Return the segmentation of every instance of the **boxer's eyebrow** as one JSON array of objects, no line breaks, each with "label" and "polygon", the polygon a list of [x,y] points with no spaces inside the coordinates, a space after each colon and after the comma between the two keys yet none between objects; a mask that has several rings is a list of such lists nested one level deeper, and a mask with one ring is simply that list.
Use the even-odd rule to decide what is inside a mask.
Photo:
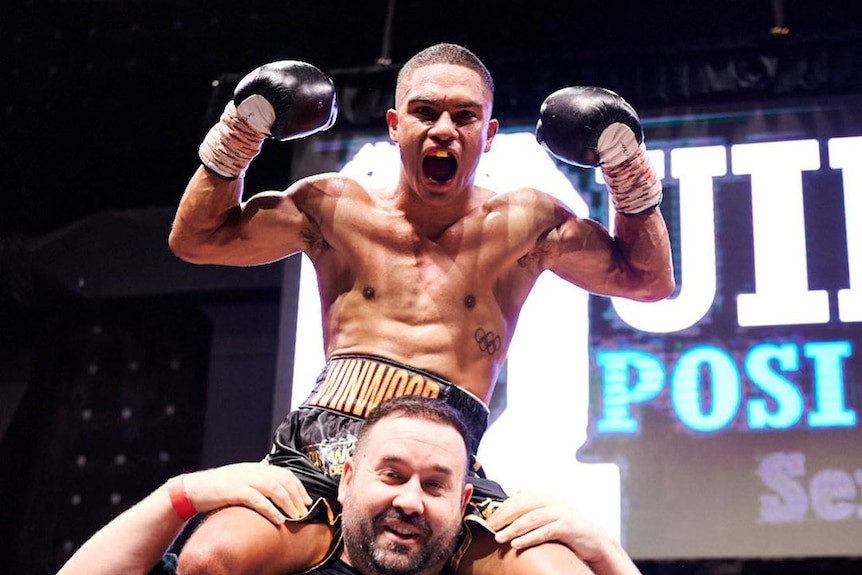
[{"label": "boxer's eyebrow", "polygon": [[441,98],[436,98],[429,96],[417,96],[410,99],[408,104],[425,103],[435,105],[443,106],[447,104],[452,104],[452,106],[459,109],[476,108],[480,108],[484,105],[482,103],[471,99],[458,100],[454,99],[450,100],[450,96],[444,96]]}]

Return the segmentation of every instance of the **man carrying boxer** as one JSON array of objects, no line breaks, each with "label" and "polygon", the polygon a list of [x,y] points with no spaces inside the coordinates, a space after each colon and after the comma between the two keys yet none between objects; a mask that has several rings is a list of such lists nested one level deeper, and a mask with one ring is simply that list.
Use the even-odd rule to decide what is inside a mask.
[{"label": "man carrying boxer", "polygon": [[[473,488],[467,481],[469,457],[467,427],[458,411],[442,402],[414,396],[401,396],[382,403],[364,423],[352,460],[346,461],[338,498],[344,504],[343,537],[345,544],[337,558],[315,570],[317,575],[375,575],[386,574],[436,575],[442,573],[465,539],[461,537],[463,514]],[[229,505],[244,505],[278,526],[287,520],[277,507],[291,508],[289,493],[296,489],[295,477],[286,469],[263,463],[240,463],[183,475],[172,479],[97,532],[66,563],[57,575],[170,575],[175,573],[176,555],[164,552],[185,521],[198,512],[210,511]],[[494,515],[510,526],[500,531],[497,537],[521,549],[549,541],[560,541],[594,567],[594,575],[641,575],[619,543],[564,503],[532,495],[518,495],[506,501]]]},{"label": "man carrying boxer", "polygon": [[[310,513],[331,518],[341,459],[351,450],[360,424],[372,407],[390,395],[417,394],[437,398],[458,408],[470,422],[473,455],[487,424],[487,405],[510,344],[520,309],[540,274],[548,270],[593,293],[651,301],[667,297],[674,288],[668,233],[659,209],[661,186],[646,158],[642,130],[635,111],[618,95],[597,88],[560,90],[544,102],[536,137],[556,156],[574,164],[602,166],[615,206],[615,237],[595,221],[580,218],[552,196],[535,189],[518,189],[501,194],[473,185],[480,155],[489,150],[499,125],[492,117],[493,83],[483,63],[464,47],[443,43],[422,51],[405,64],[398,76],[395,106],[386,116],[390,136],[401,151],[399,179],[393,188],[368,189],[338,173],[305,177],[282,192],[263,192],[243,201],[243,174],[265,138],[290,139],[330,127],[336,113],[332,81],[306,63],[282,62],[256,70],[241,81],[218,124],[208,133],[200,149],[202,165],[190,180],[179,206],[169,240],[173,251],[188,262],[246,266],[275,261],[303,251],[316,268],[322,307],[326,365],[310,398],[277,429],[269,462],[291,468],[317,502]],[[328,520],[275,527],[244,507],[219,510],[194,533],[180,558],[180,573],[281,573],[301,571],[325,559],[336,539]],[[499,545],[483,530],[476,530],[458,571],[478,574],[503,572],[502,561],[518,573],[573,573],[584,567],[568,549],[548,544],[520,553]],[[474,479],[474,500],[505,497],[493,483]],[[313,499],[299,496],[294,504],[304,512]],[[271,561],[277,549],[282,563]]]}]

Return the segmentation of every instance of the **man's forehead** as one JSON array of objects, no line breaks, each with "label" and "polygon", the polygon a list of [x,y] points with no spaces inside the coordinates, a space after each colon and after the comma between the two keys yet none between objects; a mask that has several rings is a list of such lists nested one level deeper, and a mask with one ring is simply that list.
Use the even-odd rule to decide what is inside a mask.
[{"label": "man's forehead", "polygon": [[393,434],[405,437],[423,437],[427,434],[440,431],[439,427],[448,427],[441,423],[425,419],[402,414],[393,414],[380,419],[370,430],[369,437],[373,439],[372,443],[376,443]]},{"label": "man's forehead", "polygon": [[445,97],[450,100],[459,98],[468,101],[473,101],[484,105],[490,103],[491,97],[490,90],[479,73],[465,66],[454,64],[431,64],[414,69],[406,79],[400,90],[400,99],[406,99],[410,101],[421,99],[436,101],[441,100]]},{"label": "man's forehead", "polygon": [[458,462],[466,458],[466,447],[459,433],[449,425],[433,421],[405,416],[391,416],[378,421],[365,438],[367,452],[376,456],[389,456],[399,453],[422,453],[429,454],[434,453],[445,454],[454,461]]}]

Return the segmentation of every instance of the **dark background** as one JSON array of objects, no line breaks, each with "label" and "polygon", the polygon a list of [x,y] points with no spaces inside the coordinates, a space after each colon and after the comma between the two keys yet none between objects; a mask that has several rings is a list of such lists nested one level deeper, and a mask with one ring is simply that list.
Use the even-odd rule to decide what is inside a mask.
[{"label": "dark background", "polygon": [[[3,67],[0,155],[4,169],[4,209],[0,211],[1,235],[44,234],[99,210],[174,205],[196,160],[196,148],[209,122],[211,83],[225,74],[244,73],[265,62],[283,58],[307,60],[328,71],[371,66],[384,54],[396,64],[437,40],[463,43],[484,59],[498,79],[498,110],[514,105],[534,114],[547,89],[589,81],[597,69],[625,80],[634,63],[687,59],[687,64],[740,54],[753,48],[772,50],[777,43],[803,53],[859,38],[860,20],[847,12],[848,3],[829,0],[731,0],[719,1],[646,0],[498,2],[489,0],[395,1],[389,39],[386,29],[389,4],[386,0],[330,1],[175,2],[168,0],[14,0],[4,3],[0,51],[6,61]],[[656,90],[624,94],[640,108],[659,95]],[[664,93],[665,101],[698,100],[708,93]],[[788,36],[775,39],[768,31],[778,21],[790,28]],[[729,86],[713,86],[713,97],[733,97]],[[833,58],[819,61],[821,74],[840,64]],[[787,88],[759,85],[766,97]],[[750,92],[757,85],[743,85],[738,88]],[[736,69],[741,76],[758,71]]]},{"label": "dark background", "polygon": [[[486,61],[497,82],[496,112],[499,118],[533,118],[544,96],[565,84],[597,84],[616,89],[641,111],[739,101],[776,102],[801,96],[862,95],[862,24],[845,2],[790,0],[549,2],[545,0],[517,3],[470,0],[189,2],[158,0],[15,0],[4,3],[0,20],[0,56],[5,79],[0,85],[0,166],[4,171],[0,228],[0,549],[6,558],[2,573],[51,573],[91,531],[174,473],[260,455],[267,446],[274,384],[291,376],[280,352],[293,343],[278,337],[291,332],[288,303],[295,300],[295,260],[245,272],[187,266],[173,259],[164,244],[173,209],[197,162],[196,148],[240,75],[263,63],[280,59],[306,59],[334,75],[342,111],[335,131],[380,124],[396,66],[430,43],[449,41],[465,44]],[[807,561],[728,561],[644,562],[644,573],[860,572],[852,558],[820,558]],[[248,176],[248,189],[287,186],[291,145],[268,145]],[[769,32],[775,25],[788,27],[788,35]]]}]

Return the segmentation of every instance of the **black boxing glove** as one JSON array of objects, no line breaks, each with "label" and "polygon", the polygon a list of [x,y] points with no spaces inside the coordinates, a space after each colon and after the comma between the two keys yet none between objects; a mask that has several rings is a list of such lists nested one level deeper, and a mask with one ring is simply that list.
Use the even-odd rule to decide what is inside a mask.
[{"label": "black boxing glove", "polygon": [[609,90],[597,87],[579,87],[562,88],[547,97],[540,108],[540,117],[536,129],[536,137],[539,143],[555,157],[567,163],[583,167],[601,167],[616,211],[628,215],[643,213],[659,205],[662,198],[662,186],[646,155],[643,131],[637,113],[623,98]]},{"label": "black boxing glove", "polygon": [[251,160],[259,153],[263,140],[268,137],[282,141],[299,138],[327,129],[333,125],[337,114],[335,91],[332,81],[318,68],[300,61],[285,60],[264,65],[247,74],[236,86],[233,100],[228,103],[219,121],[208,133],[199,149],[200,159],[206,167],[224,177],[235,178],[243,176]]}]

